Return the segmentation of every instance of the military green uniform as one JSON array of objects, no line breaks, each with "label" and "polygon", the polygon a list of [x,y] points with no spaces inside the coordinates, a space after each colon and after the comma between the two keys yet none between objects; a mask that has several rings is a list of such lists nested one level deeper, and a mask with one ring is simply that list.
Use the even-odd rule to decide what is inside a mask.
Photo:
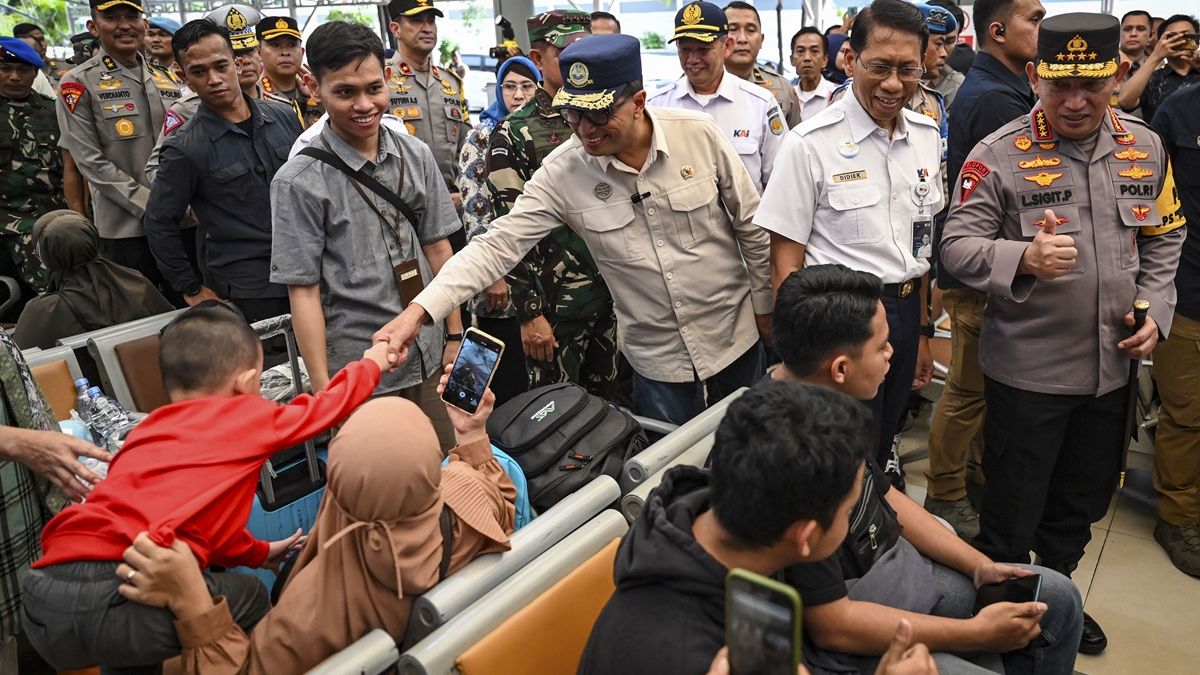
[{"label": "military green uniform", "polygon": [[794,88],[783,76],[771,69],[759,65],[755,65],[748,80],[769,90],[776,99],[787,123],[789,129],[798,126],[802,120],[801,116],[802,110]]},{"label": "military green uniform", "polygon": [[44,291],[47,282],[46,271],[35,254],[31,233],[34,222],[42,215],[51,211],[67,208],[63,191],[63,171],[62,156],[58,147],[59,129],[55,114],[53,100],[32,91],[26,99],[10,99],[0,96],[0,176],[0,240],[5,254],[10,256],[21,277],[38,293]]},{"label": "military green uniform", "polygon": [[432,151],[450,193],[459,192],[454,180],[457,174],[457,159],[470,131],[469,116],[461,79],[457,74],[431,65],[428,72],[419,72],[401,58],[398,51],[387,67],[390,112],[403,120],[409,133],[426,143]]},{"label": "military green uniform", "polygon": [[[612,399],[617,375],[616,322],[611,295],[581,237],[563,225],[543,239],[507,276],[512,302],[522,323],[545,314],[558,343],[553,364],[527,358],[532,387],[568,380],[580,384],[596,395]],[[492,135],[488,155],[488,184],[497,218],[508,214],[527,182],[549,154],[572,136],[572,129],[552,107],[550,94],[540,87],[534,98],[508,116]]]}]

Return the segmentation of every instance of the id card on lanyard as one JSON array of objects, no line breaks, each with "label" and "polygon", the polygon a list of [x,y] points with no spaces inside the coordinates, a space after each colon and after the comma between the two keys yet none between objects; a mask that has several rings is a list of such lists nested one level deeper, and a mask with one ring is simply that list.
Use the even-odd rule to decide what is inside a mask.
[{"label": "id card on lanyard", "polygon": [[928,169],[921,168],[917,170],[918,182],[912,187],[912,197],[919,210],[912,220],[912,254],[916,259],[928,258],[932,257],[933,243],[933,218],[930,207],[930,201],[931,187],[928,181]]}]

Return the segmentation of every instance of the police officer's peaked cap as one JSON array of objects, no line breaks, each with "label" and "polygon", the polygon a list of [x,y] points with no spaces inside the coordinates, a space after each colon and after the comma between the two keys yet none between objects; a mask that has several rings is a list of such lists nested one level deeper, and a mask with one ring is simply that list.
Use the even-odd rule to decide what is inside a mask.
[{"label": "police officer's peaked cap", "polygon": [[21,39],[14,37],[0,37],[0,62],[27,64],[41,69],[44,65],[44,61],[36,51]]},{"label": "police officer's peaked cap", "polygon": [[297,20],[289,16],[269,16],[264,18],[256,24],[256,35],[259,41],[264,42],[283,37],[289,37],[298,40],[302,39]]},{"label": "police officer's peaked cap", "polygon": [[125,6],[133,8],[140,13],[144,13],[144,10],[140,3],[133,0],[89,0],[89,5],[91,9],[98,11],[103,11],[120,6]]},{"label": "police officer's peaked cap", "polygon": [[260,46],[255,31],[256,24],[263,19],[259,10],[244,4],[231,4],[216,8],[207,13],[204,17],[226,28],[229,32],[233,48],[238,51],[251,49]]},{"label": "police officer's peaked cap", "polygon": [[1119,61],[1120,21],[1111,15],[1095,13],[1069,13],[1048,18],[1040,24],[1036,60],[1036,75],[1042,79],[1083,78],[1104,78],[1112,76],[1117,72]]},{"label": "police officer's peaked cap", "polygon": [[673,36],[668,42],[673,42],[682,38],[689,38],[708,43],[728,34],[728,25],[725,12],[718,6],[710,2],[699,1],[689,3],[679,10],[675,17],[675,28]]},{"label": "police officer's peaked cap", "polygon": [[415,16],[427,12],[432,12],[439,17],[445,17],[442,11],[433,6],[432,0],[392,0],[388,5],[388,14],[390,18],[395,19],[400,16]]}]

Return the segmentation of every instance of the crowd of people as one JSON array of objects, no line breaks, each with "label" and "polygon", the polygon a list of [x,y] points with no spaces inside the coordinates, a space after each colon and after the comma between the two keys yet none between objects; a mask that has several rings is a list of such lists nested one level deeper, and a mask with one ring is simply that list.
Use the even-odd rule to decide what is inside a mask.
[{"label": "crowd of people", "polygon": [[[330,20],[304,35],[295,19],[232,3],[186,24],[146,14],[137,0],[90,0],[92,16],[69,64],[48,59],[45,31],[25,23],[0,40],[0,270],[21,287],[14,332],[0,335],[0,505],[7,525],[0,548],[0,669],[43,659],[59,670],[101,664],[107,672],[156,672],[173,656],[186,673],[302,672],[376,627],[402,639],[412,599],[480,554],[504,549],[521,518],[521,479],[489,446],[484,426],[492,409],[531,389],[568,380],[644,416],[680,425],[743,386],[718,428],[708,468],[671,469],[620,546],[615,591],[592,632],[580,673],[725,672],[724,574],[739,567],[783,580],[802,596],[805,668],[812,673],[980,673],[989,654],[1013,673],[1072,673],[1076,653],[1100,654],[1108,643],[1070,579],[1114,493],[1128,444],[1138,362],[1152,356],[1160,405],[1154,475],[1159,498],[1155,538],[1181,572],[1200,577],[1200,244],[1184,236],[1200,202],[1200,27],[1192,16],[1047,14],[1039,0],[975,0],[973,45],[958,41],[968,17],[952,0],[876,0],[839,27],[800,27],[789,42],[794,81],[758,61],[765,34],[753,3],[690,1],[677,11],[671,36],[684,74],[658,91],[644,90],[639,44],[612,14],[554,10],[527,18],[529,49],[498,64],[493,102],[473,121],[464,95],[461,60],[435,65],[440,10],[429,0],[393,0],[387,7],[392,50],[367,26]],[[161,334],[160,363],[170,402],[138,425],[102,480],[77,458],[109,459],[103,451],[59,432],[19,350],[51,347],[65,337],[187,307]],[[260,467],[273,452],[331,430],[328,488],[311,532],[267,543],[244,529]],[[922,505],[906,496],[899,439],[917,395],[935,376],[931,342],[944,312],[951,336],[949,368],[930,420],[928,494]],[[469,325],[507,344],[491,388],[473,415],[439,397]],[[289,313],[314,392],[281,406],[259,396],[259,375],[281,355],[246,324]],[[1038,600],[974,607],[980,585],[1040,574]],[[225,567],[274,567],[300,551],[273,608],[260,581]]]}]

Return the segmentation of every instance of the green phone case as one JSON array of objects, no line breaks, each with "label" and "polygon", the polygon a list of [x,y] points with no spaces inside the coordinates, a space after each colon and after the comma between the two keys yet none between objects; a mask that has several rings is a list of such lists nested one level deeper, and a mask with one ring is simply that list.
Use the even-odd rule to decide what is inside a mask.
[{"label": "green phone case", "polygon": [[[733,594],[736,586],[743,585],[752,587],[755,595],[781,607],[790,608],[793,617],[791,631],[792,656],[791,673],[795,673],[802,657],[802,603],[800,595],[793,587],[770,578],[740,568],[736,568],[729,571],[726,578],[725,603],[725,623],[726,643],[731,650],[730,655],[731,673],[734,661],[734,641],[730,632],[734,612]],[[745,675],[739,673],[733,675]]]}]

